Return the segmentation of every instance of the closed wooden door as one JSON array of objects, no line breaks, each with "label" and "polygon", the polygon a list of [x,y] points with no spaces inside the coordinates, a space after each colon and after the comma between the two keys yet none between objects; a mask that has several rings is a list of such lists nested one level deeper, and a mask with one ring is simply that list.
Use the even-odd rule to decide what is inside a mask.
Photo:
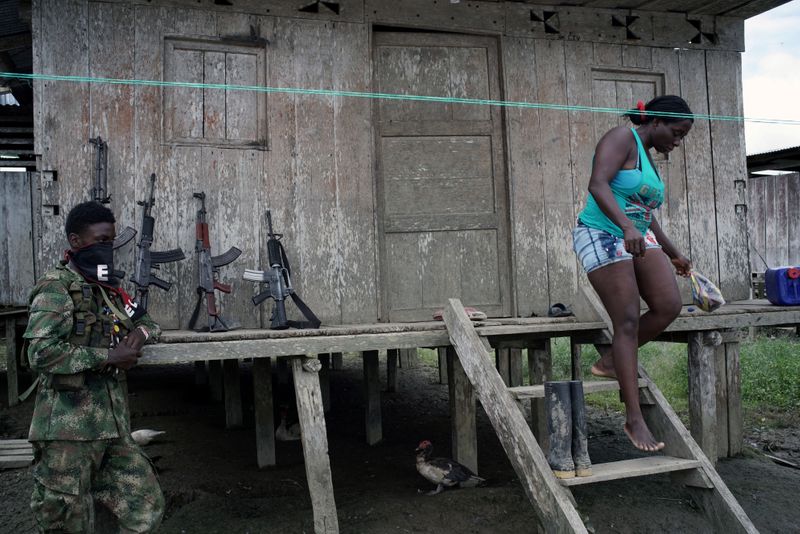
[{"label": "closed wooden door", "polygon": [[[509,283],[507,189],[504,165],[501,110],[495,106],[385,99],[377,100],[378,201],[381,257],[382,319],[393,321],[430,320],[433,312],[446,304],[448,298],[460,298],[465,305],[474,306],[492,316],[509,315],[511,308]],[[376,91],[386,93],[500,100],[496,41],[492,38],[440,34],[375,32],[373,58]]]}]

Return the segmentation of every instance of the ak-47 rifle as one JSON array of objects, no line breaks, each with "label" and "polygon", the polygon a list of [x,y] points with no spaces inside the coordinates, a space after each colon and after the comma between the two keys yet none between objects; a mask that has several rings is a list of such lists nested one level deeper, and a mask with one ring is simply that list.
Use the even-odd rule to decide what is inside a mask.
[{"label": "ak-47 rifle", "polygon": [[[91,191],[91,198],[95,201],[102,204],[109,204],[111,201],[111,196],[108,192],[107,185],[107,144],[99,135],[95,138],[90,138],[88,142],[95,147],[95,167],[94,186]],[[113,242],[113,248],[117,249],[123,246],[132,240],[136,234],[136,230],[130,227],[126,227],[122,232],[116,236]]]},{"label": "ak-47 rifle", "polygon": [[[270,329],[285,329],[289,327],[302,328],[318,328],[321,324],[318,318],[295,292],[292,286],[290,269],[287,257],[280,239],[282,234],[274,234],[270,210],[267,210],[266,215],[268,226],[268,236],[267,247],[269,262],[269,269],[264,271],[247,269],[243,272],[243,279],[250,281],[265,283],[267,285],[266,289],[252,298],[253,304],[257,306],[266,299],[272,298],[275,303],[272,313]],[[287,319],[284,300],[290,296],[306,319],[306,321],[295,321]]]},{"label": "ak-47 rifle", "polygon": [[185,255],[182,249],[178,248],[160,252],[150,251],[152,246],[155,220],[151,213],[155,202],[154,192],[156,176],[153,172],[150,177],[150,194],[147,200],[137,201],[138,205],[143,206],[142,222],[139,243],[138,241],[134,277],[130,280],[137,286],[138,304],[143,310],[147,310],[150,284],[156,286],[168,292],[172,284],[156,276],[152,271],[159,268],[160,264],[183,260]]},{"label": "ak-47 rifle", "polygon": [[[205,192],[192,194],[201,201],[201,208],[197,211],[196,228],[196,242],[195,249],[198,260],[198,271],[199,281],[197,289],[198,300],[190,320],[189,328],[193,330],[198,318],[203,297],[207,300],[208,325],[207,330],[213,332],[226,331],[231,329],[219,314],[217,310],[214,291],[215,289],[225,293],[231,293],[231,286],[220,282],[217,279],[219,268],[232,262],[240,256],[241,250],[232,246],[226,253],[216,256],[211,256],[210,249],[209,230],[206,218],[207,213],[205,207]],[[205,327],[198,330],[206,330]]]}]

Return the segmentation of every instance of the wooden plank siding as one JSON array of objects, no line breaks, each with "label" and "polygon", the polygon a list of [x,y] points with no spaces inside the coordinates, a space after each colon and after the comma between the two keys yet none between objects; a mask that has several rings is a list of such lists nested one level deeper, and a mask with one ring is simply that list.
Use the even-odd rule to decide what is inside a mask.
[{"label": "wooden plank siding", "polygon": [[780,175],[750,175],[747,186],[748,198],[747,225],[749,246],[750,269],[754,273],[763,273],[766,268],[800,264],[800,172]]},{"label": "wooden plank siding", "polygon": [[[386,321],[387,283],[387,262],[394,261],[393,274],[434,283],[418,301],[428,304],[453,296],[446,252],[468,258],[475,271],[459,273],[478,301],[490,302],[480,291],[490,288],[497,315],[543,315],[554,302],[574,303],[581,274],[571,246],[571,230],[585,202],[594,148],[602,133],[622,120],[613,114],[393,101],[384,107],[389,114],[419,114],[419,143],[410,151],[412,137],[403,136],[397,121],[385,125],[397,150],[378,163],[387,146],[378,142],[378,103],[367,98],[155,87],[36,81],[36,151],[41,154],[40,169],[57,171],[55,182],[45,173],[34,176],[34,221],[37,270],[51,267],[63,253],[63,219],[71,206],[89,197],[93,162],[89,137],[100,135],[109,142],[109,183],[119,227],[138,226],[149,173],[157,173],[155,250],[183,247],[188,259],[164,266],[160,275],[176,284],[171,292],[151,291],[151,313],[168,329],[186,328],[195,300],[194,220],[199,204],[191,193],[206,191],[214,255],[235,245],[244,251],[240,259],[222,269],[221,280],[234,286],[232,295],[218,295],[223,315],[251,329],[269,325],[270,303],[255,309],[249,300],[257,287],[241,280],[242,269],[266,266],[265,210],[271,209],[276,232],[283,233],[297,291],[327,325]],[[518,101],[627,108],[663,92],[682,94],[696,113],[741,114],[741,87],[737,33],[742,20],[704,18],[724,39],[676,48],[664,40],[674,16],[646,11],[635,24],[641,40],[628,39],[609,22],[620,10],[555,5],[559,27],[575,39],[560,38],[518,17],[542,6],[513,2],[432,3],[425,0],[341,2],[342,12],[300,13],[279,2],[238,2],[232,8],[177,0],[118,2],[68,0],[57,5],[33,0],[34,66],[35,72],[160,80],[205,81],[353,91],[374,90],[375,26],[395,25],[435,39],[468,43],[451,47],[453,65],[463,65],[448,81],[455,97],[487,97]],[[700,271],[719,283],[727,299],[748,297],[749,273],[745,224],[744,143],[740,124],[697,120],[683,147],[655,161],[668,189],[659,216],[665,231]],[[392,246],[401,252],[417,248],[417,259],[382,252],[380,203],[386,198],[378,177],[384,165],[404,166],[404,154],[426,155],[425,165],[440,163],[437,142],[454,152],[444,199],[454,220],[469,220],[458,201],[494,209],[479,212],[496,227],[478,217],[458,242],[398,232]],[[489,42],[496,81],[462,75],[481,59],[472,42]],[[437,200],[422,190],[397,190],[391,200],[432,212]],[[790,251],[800,248],[795,232],[763,229],[752,244],[784,239]],[[449,131],[441,134],[422,123],[446,114]],[[466,172],[493,176],[493,190],[487,194],[487,184],[462,179]],[[131,272],[134,246],[120,251],[121,266]],[[403,220],[411,231],[443,214]],[[452,144],[452,139],[464,139],[483,159]],[[167,42],[201,43],[175,51]],[[786,221],[798,216],[787,204]],[[424,89],[407,79],[409,91]],[[499,261],[498,275],[485,275]],[[290,303],[289,316],[300,318]],[[685,303],[689,287],[681,283]]]}]

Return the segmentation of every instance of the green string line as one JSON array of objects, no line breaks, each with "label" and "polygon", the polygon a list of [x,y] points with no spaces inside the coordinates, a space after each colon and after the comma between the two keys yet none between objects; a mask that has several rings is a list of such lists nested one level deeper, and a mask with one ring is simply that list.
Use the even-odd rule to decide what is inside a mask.
[{"label": "green string line", "polygon": [[[247,91],[261,93],[323,96],[332,97],[346,97],[388,100],[398,100],[475,105],[483,105],[515,108],[598,113],[621,115],[630,111],[629,109],[516,101],[449,97],[405,94],[314,89],[227,84],[148,80],[115,78],[0,72],[0,78],[119,85],[226,90],[231,91]],[[697,120],[746,122],[790,125],[800,125],[800,120],[784,119],[753,118],[740,116],[646,111],[644,114],[651,116],[679,118],[691,118]]]}]

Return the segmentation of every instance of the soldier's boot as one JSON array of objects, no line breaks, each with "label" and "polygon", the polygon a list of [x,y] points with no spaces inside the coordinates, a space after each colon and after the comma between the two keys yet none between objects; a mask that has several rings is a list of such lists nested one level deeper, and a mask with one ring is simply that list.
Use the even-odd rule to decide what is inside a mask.
[{"label": "soldier's boot", "polygon": [[588,449],[587,429],[585,413],[584,390],[583,392],[582,381],[577,380],[569,381],[571,397],[572,427],[572,457],[575,468],[575,474],[579,477],[586,477],[592,475],[591,461],[589,456]]},{"label": "soldier's boot", "polygon": [[572,415],[570,385],[569,381],[553,381],[544,383],[545,399],[545,408],[547,419],[547,427],[549,438],[548,462],[556,478],[565,479],[575,477],[575,469],[572,454]]}]

